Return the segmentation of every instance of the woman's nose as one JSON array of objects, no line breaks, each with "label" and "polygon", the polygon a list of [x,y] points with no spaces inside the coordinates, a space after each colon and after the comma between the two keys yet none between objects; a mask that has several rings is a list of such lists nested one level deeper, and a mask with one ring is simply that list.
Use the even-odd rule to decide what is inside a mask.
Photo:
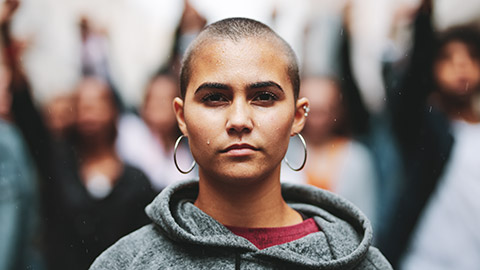
[{"label": "woman's nose", "polygon": [[234,101],[230,107],[227,111],[227,122],[226,124],[227,132],[231,134],[234,133],[249,133],[253,129],[253,125],[252,113],[251,109],[249,105],[246,101]]}]

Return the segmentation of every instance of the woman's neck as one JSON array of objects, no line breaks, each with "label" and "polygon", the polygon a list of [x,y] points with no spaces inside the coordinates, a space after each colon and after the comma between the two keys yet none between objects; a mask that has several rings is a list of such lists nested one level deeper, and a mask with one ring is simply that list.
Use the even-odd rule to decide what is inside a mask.
[{"label": "woman's neck", "polygon": [[199,194],[195,203],[196,206],[219,222],[225,225],[239,227],[257,228],[270,227],[279,227],[293,225],[303,222],[300,214],[287,205],[282,196],[281,191],[281,185],[279,179],[280,170],[278,168],[274,174],[264,179],[255,181],[249,181],[249,183],[235,183],[213,179],[199,171],[200,180],[199,183]]}]

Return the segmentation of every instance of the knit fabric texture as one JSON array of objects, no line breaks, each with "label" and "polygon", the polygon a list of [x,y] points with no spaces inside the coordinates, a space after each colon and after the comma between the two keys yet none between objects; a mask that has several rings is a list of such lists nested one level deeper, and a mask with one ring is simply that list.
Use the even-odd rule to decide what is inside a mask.
[{"label": "knit fabric texture", "polygon": [[91,267],[90,270],[120,269],[282,269],[392,269],[389,263],[377,249],[371,246],[372,232],[370,223],[362,213],[353,204],[334,194],[314,187],[303,185],[282,184],[282,195],[292,208],[314,219],[320,229],[320,231],[290,242],[260,250],[245,238],[233,234],[230,230],[196,207],[193,203],[198,193],[198,181],[187,181],[170,186],[163,190],[145,210],[153,222],[121,239],[98,257]]}]

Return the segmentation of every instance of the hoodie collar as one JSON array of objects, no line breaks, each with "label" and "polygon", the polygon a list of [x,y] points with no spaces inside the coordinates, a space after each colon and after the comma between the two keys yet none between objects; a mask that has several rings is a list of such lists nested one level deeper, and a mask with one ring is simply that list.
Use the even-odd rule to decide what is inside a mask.
[{"label": "hoodie collar", "polygon": [[282,195],[292,208],[314,218],[320,228],[321,232],[311,234],[297,240],[280,245],[260,250],[247,240],[232,233],[224,226],[193,205],[198,193],[198,181],[187,181],[166,187],[146,209],[147,215],[175,242],[205,246],[231,248],[238,252],[250,253],[254,256],[265,256],[308,267],[315,267],[321,269],[349,269],[359,263],[366,255],[372,239],[372,231],[370,223],[360,211],[349,202],[330,192],[304,185],[282,184]]}]

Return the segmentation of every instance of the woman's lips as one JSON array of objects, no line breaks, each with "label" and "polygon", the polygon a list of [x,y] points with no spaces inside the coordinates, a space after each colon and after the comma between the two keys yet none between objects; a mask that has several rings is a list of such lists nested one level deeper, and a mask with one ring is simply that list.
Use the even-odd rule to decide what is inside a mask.
[{"label": "woman's lips", "polygon": [[258,150],[258,149],[251,145],[247,144],[234,144],[221,151],[231,156],[246,156],[250,155],[256,151]]}]

